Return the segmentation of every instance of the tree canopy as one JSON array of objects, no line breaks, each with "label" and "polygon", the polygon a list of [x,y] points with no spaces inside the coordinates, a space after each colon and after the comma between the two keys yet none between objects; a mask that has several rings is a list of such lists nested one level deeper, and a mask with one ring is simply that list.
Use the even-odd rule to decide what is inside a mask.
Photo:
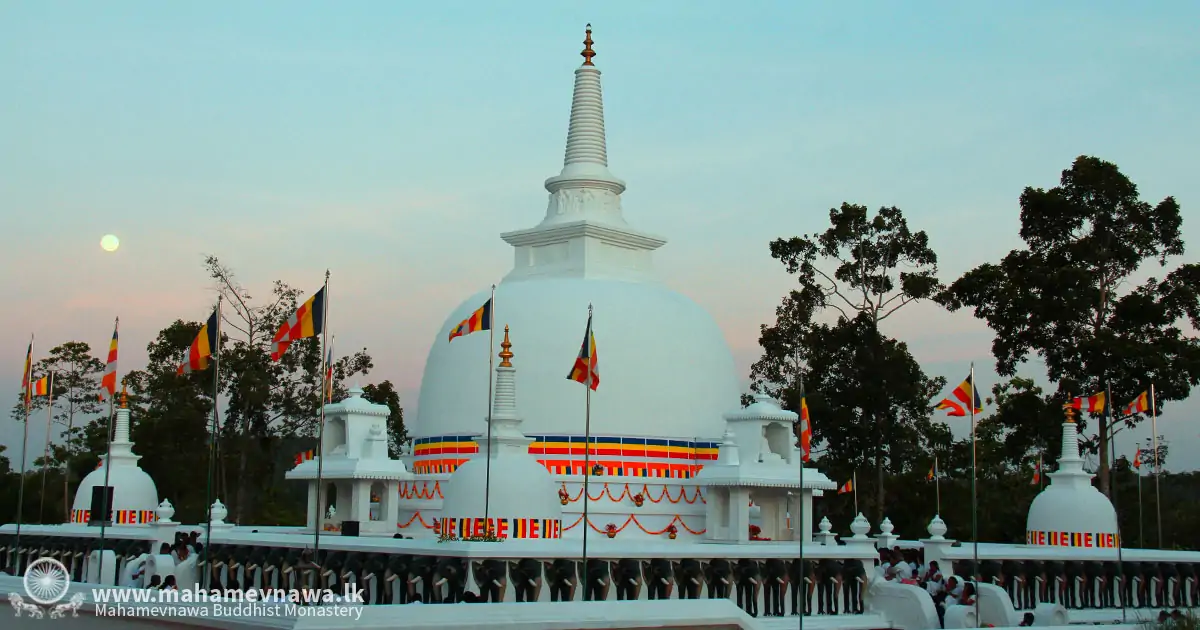
[{"label": "tree canopy", "polygon": [[[1012,251],[999,262],[980,265],[951,284],[937,299],[952,311],[968,307],[995,332],[992,349],[1000,375],[1015,376],[1018,365],[1035,355],[1044,361],[1048,377],[1058,385],[1056,401],[1103,392],[1110,382],[1114,412],[1154,384],[1159,402],[1185,399],[1200,380],[1200,341],[1188,337],[1181,323],[1189,319],[1193,327],[1200,326],[1200,264],[1180,264],[1160,279],[1153,276],[1135,285],[1139,273],[1152,263],[1165,268],[1170,258],[1184,254],[1179,204],[1170,196],[1153,205],[1140,199],[1137,187],[1114,164],[1083,155],[1061,174],[1060,185],[1050,189],[1026,188],[1020,197],[1020,236],[1027,246]],[[1100,488],[1108,492],[1108,432],[1102,423],[1099,433]]]},{"label": "tree canopy", "polygon": [[874,480],[860,479],[874,487],[875,515],[882,516],[886,503],[884,483],[886,470],[896,473],[906,468],[906,455],[929,449],[932,440],[948,448],[949,433],[929,423],[930,398],[944,386],[944,379],[928,379],[905,345],[879,332],[879,322],[912,302],[931,298],[942,288],[937,279],[937,258],[924,231],[912,232],[899,208],[885,207],[873,215],[863,206],[846,203],[829,211],[829,226],[824,232],[775,240],[770,245],[771,254],[796,276],[798,287],[789,293],[778,308],[776,325],[762,327],[760,341],[764,355],[751,367],[752,389],[779,398],[787,408],[798,412],[802,377],[812,416],[814,440],[825,445],[821,463],[847,473],[870,461],[876,472]]}]

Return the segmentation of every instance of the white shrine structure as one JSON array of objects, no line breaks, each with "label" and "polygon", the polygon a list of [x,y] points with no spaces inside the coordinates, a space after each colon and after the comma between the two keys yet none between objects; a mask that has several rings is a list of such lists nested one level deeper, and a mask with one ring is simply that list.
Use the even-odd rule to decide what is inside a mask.
[{"label": "white shrine structure", "polygon": [[[374,404],[363,398],[363,390],[357,386],[350,390],[348,399],[325,406],[325,424],[319,457],[302,462],[286,474],[286,479],[305,480],[308,486],[308,527],[340,531],[345,520],[355,522],[361,533],[394,533],[396,521],[399,482],[412,478],[404,464],[389,457],[387,438],[387,420],[391,410],[385,405]],[[318,473],[322,480],[318,486]]]}]

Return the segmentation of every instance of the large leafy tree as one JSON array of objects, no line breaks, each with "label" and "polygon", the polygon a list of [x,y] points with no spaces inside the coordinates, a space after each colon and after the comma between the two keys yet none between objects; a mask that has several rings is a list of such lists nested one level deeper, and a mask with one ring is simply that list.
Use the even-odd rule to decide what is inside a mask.
[{"label": "large leafy tree", "polygon": [[[935,296],[942,288],[937,279],[937,259],[924,232],[912,232],[900,209],[884,207],[872,216],[866,207],[845,203],[829,212],[830,227],[821,233],[776,240],[770,244],[771,252],[799,282],[777,309],[775,326],[763,326],[760,341],[765,354],[751,367],[752,389],[779,397],[793,411],[798,404],[802,371],[812,394],[815,439],[825,442],[833,460],[843,467],[870,460],[874,465],[876,514],[881,517],[885,504],[884,478],[890,457],[895,468],[902,468],[903,451],[918,441],[903,442],[929,428],[927,421],[918,427],[929,411],[929,400],[944,383],[926,377],[903,345],[881,334],[879,324],[906,305]],[[879,436],[898,439],[894,443]]]},{"label": "large leafy tree", "polygon": [[[1026,247],[1009,252],[998,264],[986,263],[966,273],[938,297],[951,310],[969,307],[996,332],[993,348],[999,374],[1012,377],[1020,364],[1035,354],[1044,361],[1049,378],[1058,383],[1057,401],[1102,392],[1111,382],[1112,404],[1122,406],[1154,383],[1160,402],[1183,400],[1200,381],[1200,341],[1187,337],[1181,324],[1187,319],[1200,327],[1200,264],[1180,264],[1161,278],[1152,277],[1132,287],[1139,273],[1151,263],[1166,266],[1169,258],[1184,254],[1180,206],[1171,196],[1153,205],[1140,199],[1137,188],[1114,164],[1083,155],[1061,174],[1060,185],[1050,189],[1026,188],[1020,198],[1020,235]],[[1109,492],[1108,427],[1100,416],[1098,443],[1100,488]]]},{"label": "large leafy tree", "polygon": [[[293,342],[279,362],[270,359],[271,342],[280,325],[295,312],[299,300],[307,294],[280,281],[274,283],[269,298],[258,304],[231,270],[214,257],[206,259],[206,267],[224,300],[222,330],[231,340],[221,355],[222,391],[229,396],[221,431],[222,457],[233,460],[222,482],[232,477],[236,482],[232,517],[246,523],[264,489],[252,479],[268,478],[273,471],[258,468],[269,466],[272,459],[266,451],[273,438],[315,435],[322,396],[320,337]],[[339,380],[366,373],[374,366],[365,349],[336,360],[334,371]]]}]

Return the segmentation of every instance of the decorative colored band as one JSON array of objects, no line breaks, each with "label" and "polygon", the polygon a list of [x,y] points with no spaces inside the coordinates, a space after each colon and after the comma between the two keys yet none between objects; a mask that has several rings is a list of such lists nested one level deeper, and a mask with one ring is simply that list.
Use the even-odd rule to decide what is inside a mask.
[{"label": "decorative colored band", "polygon": [[[157,518],[156,510],[119,510],[115,512],[115,523],[124,525],[133,524],[146,524],[155,522]],[[85,510],[73,509],[71,513],[71,522],[85,524],[90,521],[90,510]]]},{"label": "decorative colored band", "polygon": [[[592,462],[592,466],[601,466],[604,475],[611,476],[687,479],[694,478],[703,466],[697,465],[654,462],[630,462],[597,460]],[[469,460],[458,458],[446,459],[420,460],[413,462],[413,473],[418,474],[452,474],[461,464]],[[584,475],[585,467],[583,459],[565,460],[538,459],[538,461],[555,474],[571,474]]]},{"label": "decorative colored band", "polygon": [[1050,532],[1031,530],[1027,532],[1027,545],[1091,548],[1117,548],[1119,539],[1116,533],[1068,532]]},{"label": "decorative colored band", "polygon": [[556,539],[562,536],[562,522],[558,519],[540,519],[518,518],[509,519],[455,518],[448,517],[438,520],[437,525],[438,534],[462,538],[485,535],[487,531],[485,525],[486,521],[497,537],[502,538],[527,539]]},{"label": "decorative colored band", "polygon": [[[719,443],[710,441],[700,441],[621,437],[600,437],[592,436],[590,455],[605,457],[634,457],[656,459],[671,459],[697,461],[712,461],[716,459]],[[450,435],[419,438],[413,442],[413,455],[418,458],[445,455],[470,455],[479,451],[474,435]],[[530,435],[535,440],[529,447],[529,453],[535,455],[551,455],[584,456],[587,449],[584,436],[546,436]]]}]

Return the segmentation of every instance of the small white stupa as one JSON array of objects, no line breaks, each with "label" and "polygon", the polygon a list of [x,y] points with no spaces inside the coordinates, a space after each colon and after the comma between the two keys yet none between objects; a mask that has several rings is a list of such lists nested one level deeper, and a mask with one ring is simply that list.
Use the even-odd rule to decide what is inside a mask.
[{"label": "small white stupa", "polygon": [[750,503],[759,506],[761,520],[760,538],[775,540],[798,540],[812,542],[811,508],[814,492],[836,489],[836,484],[817,470],[803,467],[801,451],[796,445],[792,428],[798,417],[796,413],[782,409],[776,400],[761,394],[755,396],[755,402],[743,410],[725,414],[727,426],[716,462],[705,466],[695,478],[706,492],[706,525],[709,539],[726,542],[749,541]]},{"label": "small white stupa", "polygon": [[[305,480],[309,482],[308,495],[307,524],[309,528],[336,529],[353,536],[358,532],[391,533],[396,530],[399,481],[412,478],[403,462],[389,458],[387,443],[387,420],[391,410],[385,405],[374,404],[363,398],[363,390],[356,385],[349,393],[349,398],[325,407],[325,424],[319,456],[301,463],[286,473],[286,479]],[[322,523],[318,523],[316,506],[319,502]],[[322,487],[318,498],[318,476]]]},{"label": "small white stupa", "polygon": [[1093,475],[1083,470],[1084,461],[1080,456],[1074,409],[1067,409],[1067,420],[1063,424],[1062,449],[1057,471],[1047,475],[1052,482],[1032,502],[1027,515],[1027,544],[1060,547],[1109,548],[1116,549],[1118,541],[1118,529],[1116,513],[1111,501],[1092,484]]},{"label": "small white stupa", "polygon": [[519,539],[562,538],[562,509],[555,484],[547,468],[529,454],[529,445],[533,440],[522,434],[519,428],[522,421],[516,409],[516,387],[509,330],[506,326],[499,356],[502,360],[497,368],[491,421],[491,437],[479,437],[480,454],[459,466],[448,480],[438,530],[441,535],[461,538],[483,536],[489,532],[500,538]]},{"label": "small white stupa", "polygon": [[[86,476],[78,486],[71,514],[71,523],[86,524],[92,522],[93,501],[101,498],[106,481],[110,489],[111,509],[111,525],[137,525],[155,522],[159,499],[155,482],[138,464],[141,456],[132,453],[133,443],[130,439],[130,415],[126,389],[122,387],[120,407],[116,412],[114,433],[109,455],[101,456],[100,466]],[[100,522],[102,515],[97,514],[96,525]]]}]

